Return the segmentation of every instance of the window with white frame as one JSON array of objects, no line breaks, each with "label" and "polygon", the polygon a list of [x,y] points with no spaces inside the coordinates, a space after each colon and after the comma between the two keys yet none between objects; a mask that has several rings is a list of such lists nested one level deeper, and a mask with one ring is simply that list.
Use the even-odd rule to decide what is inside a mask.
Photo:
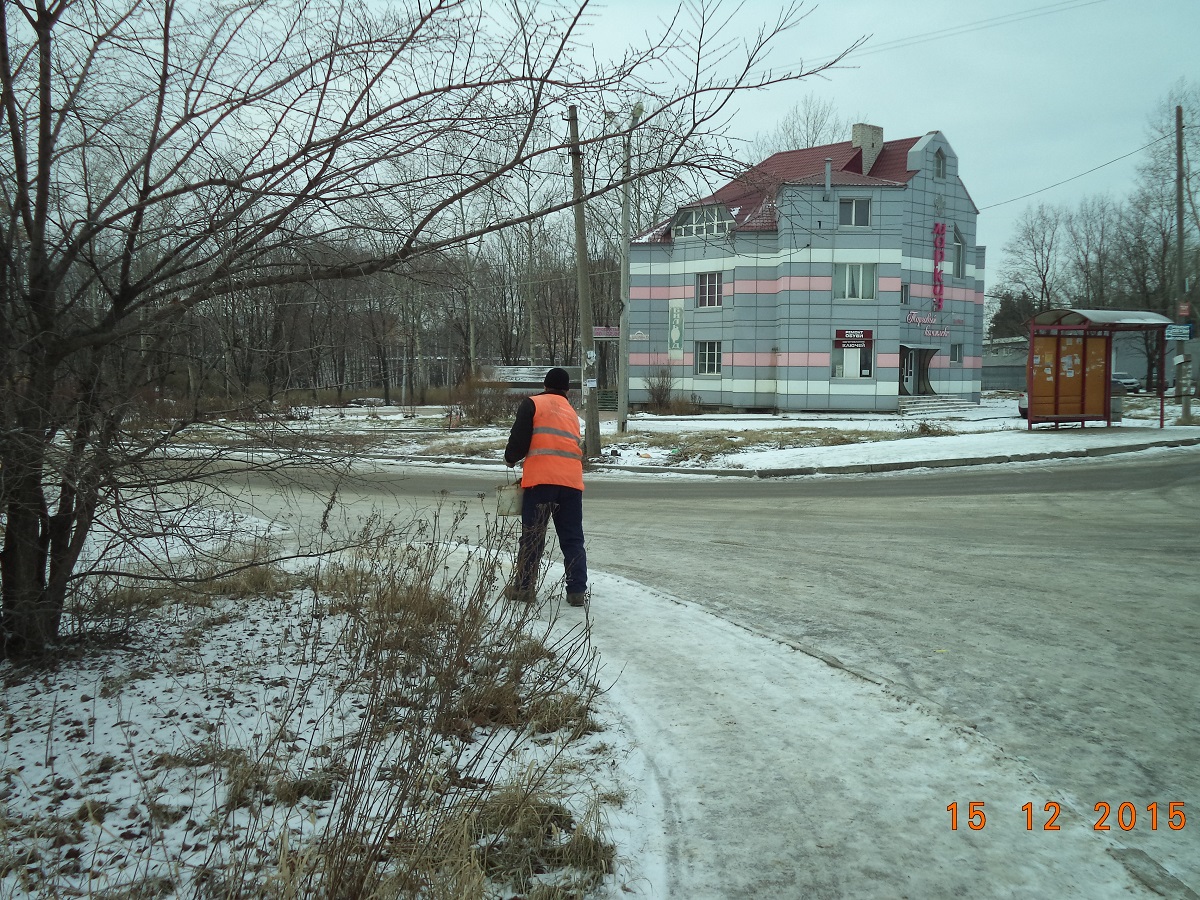
[{"label": "window with white frame", "polygon": [[910,286],[906,283],[901,285],[900,294],[900,301],[901,305],[908,305],[910,302]]},{"label": "window with white frame", "polygon": [[698,273],[696,279],[696,308],[717,307],[722,306],[723,286],[722,273],[718,272]]},{"label": "window with white frame", "polygon": [[947,176],[947,158],[945,152],[940,148],[935,152],[934,163],[934,177],[938,179],[945,179]]},{"label": "window with white frame", "polygon": [[950,363],[961,365],[963,361],[963,353],[964,345],[961,343],[955,343],[950,345]]},{"label": "window with white frame", "polygon": [[721,341],[696,341],[694,352],[694,372],[698,375],[721,375]]},{"label": "window with white frame", "polygon": [[843,227],[870,227],[871,203],[870,198],[847,198],[839,200],[839,225]]},{"label": "window with white frame", "polygon": [[709,206],[680,211],[672,231],[675,237],[681,237],[715,235],[723,235],[729,232],[733,223],[732,219],[722,206]]},{"label": "window with white frame", "polygon": [[834,265],[833,299],[853,299],[872,300],[876,298],[876,263],[857,263],[843,264],[839,263]]},{"label": "window with white frame", "polygon": [[954,276],[958,278],[965,278],[965,246],[962,235],[956,225],[953,230],[953,251],[952,271]]}]

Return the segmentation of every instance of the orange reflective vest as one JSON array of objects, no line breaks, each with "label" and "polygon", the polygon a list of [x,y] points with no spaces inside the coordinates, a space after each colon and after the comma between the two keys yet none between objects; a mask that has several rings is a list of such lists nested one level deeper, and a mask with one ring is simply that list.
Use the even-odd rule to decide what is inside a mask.
[{"label": "orange reflective vest", "polygon": [[541,394],[530,397],[535,408],[530,446],[524,462],[521,483],[524,488],[540,484],[554,484],[583,490],[582,451],[580,445],[580,433],[578,416],[566,398],[556,394]]}]

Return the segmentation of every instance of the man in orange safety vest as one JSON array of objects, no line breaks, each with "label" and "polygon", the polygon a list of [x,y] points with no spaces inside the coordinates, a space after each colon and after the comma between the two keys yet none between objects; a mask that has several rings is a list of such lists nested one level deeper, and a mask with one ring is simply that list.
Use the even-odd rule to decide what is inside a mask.
[{"label": "man in orange safety vest", "polygon": [[580,608],[587,603],[587,569],[582,516],[583,473],[579,418],[567,398],[570,376],[563,368],[549,369],[544,378],[544,392],[524,399],[518,407],[505,452],[505,460],[510,469],[523,459],[522,480],[522,530],[515,568],[504,595],[511,600],[533,602],[536,598],[537,578],[543,553],[548,522],[553,521],[564,560],[567,603]]}]

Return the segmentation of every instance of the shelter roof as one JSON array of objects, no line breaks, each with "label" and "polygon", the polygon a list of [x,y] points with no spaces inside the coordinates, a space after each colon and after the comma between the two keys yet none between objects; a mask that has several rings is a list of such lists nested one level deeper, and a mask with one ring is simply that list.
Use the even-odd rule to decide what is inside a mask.
[{"label": "shelter roof", "polygon": [[1093,328],[1111,330],[1147,330],[1159,328],[1172,324],[1172,320],[1163,315],[1145,310],[1081,309],[1063,308],[1047,310],[1034,316],[1030,321],[1031,325],[1070,327],[1086,329]]}]

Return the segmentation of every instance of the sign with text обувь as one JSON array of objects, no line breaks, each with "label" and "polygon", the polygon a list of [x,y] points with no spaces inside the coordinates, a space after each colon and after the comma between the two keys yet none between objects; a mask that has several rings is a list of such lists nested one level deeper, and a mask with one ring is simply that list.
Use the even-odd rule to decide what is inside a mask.
[{"label": "sign with text \u043e\u0431\u0443\u0432\u044c", "polygon": [[835,346],[848,349],[865,348],[869,346],[873,340],[873,330],[861,329],[835,329]]}]

